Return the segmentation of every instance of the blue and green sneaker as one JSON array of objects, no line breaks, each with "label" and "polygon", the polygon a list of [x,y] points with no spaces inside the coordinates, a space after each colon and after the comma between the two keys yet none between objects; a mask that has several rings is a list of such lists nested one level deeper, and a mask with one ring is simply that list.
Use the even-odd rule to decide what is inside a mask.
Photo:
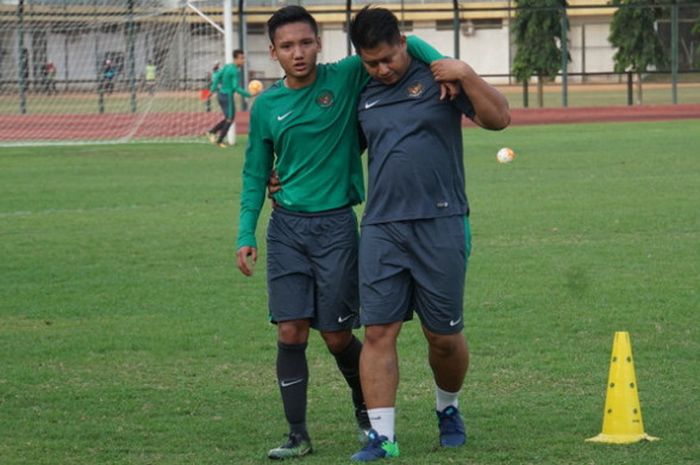
[{"label": "blue and green sneaker", "polygon": [[399,457],[399,448],[395,438],[393,442],[388,440],[387,436],[379,436],[377,432],[371,428],[367,435],[368,441],[365,447],[351,457],[351,461],[364,462],[368,462],[386,458]]},{"label": "blue and green sneaker", "polygon": [[282,460],[289,458],[300,457],[312,453],[312,448],[310,438],[306,435],[298,433],[290,433],[286,443],[276,448],[269,450],[268,455],[269,459]]}]

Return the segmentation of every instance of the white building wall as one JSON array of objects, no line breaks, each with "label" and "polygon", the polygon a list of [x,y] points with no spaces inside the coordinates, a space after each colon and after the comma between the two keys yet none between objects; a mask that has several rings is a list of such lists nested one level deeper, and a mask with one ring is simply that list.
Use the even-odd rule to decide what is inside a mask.
[{"label": "white building wall", "polygon": [[[508,28],[499,29],[482,29],[477,31],[471,36],[460,35],[460,49],[461,59],[468,62],[480,74],[509,74],[508,37]],[[319,57],[320,62],[333,62],[344,58],[347,52],[346,35],[341,26],[324,26],[320,32],[322,43],[322,52]],[[447,56],[454,56],[454,35],[452,31],[437,31],[433,23],[414,28],[409,34],[418,36],[430,44],[443,54]],[[267,68],[266,72],[274,71],[274,69]]]},{"label": "white building wall", "polygon": [[[325,25],[321,27],[320,33],[322,48],[322,52],[319,58],[319,62],[324,63],[330,63],[338,61],[347,56],[347,35],[343,30],[341,25]],[[352,52],[354,55],[354,48]]]},{"label": "white building wall", "polygon": [[[57,70],[57,80],[94,79],[94,70],[90,76],[85,75],[91,70],[89,64],[92,64],[94,68],[94,50],[88,50],[87,55],[85,48],[87,44],[83,36],[79,35],[69,35],[53,33],[49,33],[47,39],[47,60],[53,62]],[[66,47],[67,51],[68,62],[66,62]]]},{"label": "white building wall", "polygon": [[586,56],[585,60],[586,66],[586,72],[612,72],[614,69],[614,58],[615,50],[607,39],[609,35],[610,27],[609,23],[585,24],[586,44]]},{"label": "white building wall", "polygon": [[260,79],[271,78],[277,78],[281,77],[283,73],[277,62],[272,60],[269,51],[269,37],[265,34],[257,34],[253,35],[249,35],[247,39],[247,60],[249,73],[256,78]]},{"label": "white building wall", "polygon": [[14,80],[18,78],[17,59],[17,35],[14,30],[5,30],[0,32],[0,80]]},{"label": "white building wall", "polygon": [[[609,33],[609,23],[598,17],[592,18],[573,18],[569,36],[572,61],[568,68],[570,72],[612,72],[614,50],[607,40]],[[184,64],[180,63],[184,47],[187,54],[187,78],[192,79],[203,79],[217,60],[223,62],[223,38],[217,34],[187,37],[183,40],[176,32],[170,40],[163,76],[172,81],[184,77]],[[460,58],[468,63],[481,75],[507,75],[510,70],[509,36],[507,22],[499,29],[475,29],[472,34],[466,35],[460,30]],[[111,33],[89,31],[85,33],[71,35],[68,40],[69,80],[94,80],[96,76],[96,64],[101,64],[107,52],[118,52],[123,54],[126,73],[127,45],[122,31]],[[251,76],[260,79],[276,79],[282,77],[283,72],[277,63],[271,60],[269,53],[269,40],[266,34],[249,34],[246,39],[248,70]],[[341,24],[321,24],[322,53],[318,56],[320,62],[333,62],[344,58],[347,53],[346,35]],[[409,33],[419,36],[447,56],[454,56],[454,35],[452,31],[438,31],[433,21],[414,23],[414,29]],[[5,56],[0,74],[4,79],[17,80],[17,32],[5,30],[2,37]],[[65,79],[65,35],[49,32],[47,39],[47,57],[58,67],[58,80]],[[149,53],[146,46],[152,50],[158,45],[153,35],[147,40],[142,30],[137,37],[136,48],[136,72],[139,79],[143,74]],[[495,83],[508,83],[508,78],[488,77],[489,81]],[[31,38],[27,34],[24,45],[31,51]]]},{"label": "white building wall", "polygon": [[[507,74],[510,72],[509,59],[509,36],[508,29],[506,25],[499,29],[474,29],[469,35],[460,30],[459,36],[460,59],[468,63],[481,75]],[[456,52],[454,45],[454,31],[437,31],[433,25],[414,29],[413,33],[429,43],[446,56],[454,57]],[[499,82],[504,78],[488,78],[492,82]]]},{"label": "white building wall", "polygon": [[[71,80],[95,79],[95,38],[94,34],[82,34],[78,35],[73,35],[68,38],[68,78]],[[47,46],[47,59],[53,62],[57,69],[57,79],[62,80],[66,78],[65,34],[49,34]]]},{"label": "white building wall", "polygon": [[[470,64],[478,74],[482,75],[509,74],[510,70],[509,59],[509,36],[507,26],[500,29],[476,29],[471,36],[461,36],[460,46],[461,50],[461,59]],[[489,82],[496,83],[508,82],[508,77],[493,77],[488,78]]]},{"label": "white building wall", "polygon": [[96,54],[95,46],[96,35],[91,33],[77,36],[74,40],[71,40],[71,49],[69,52],[69,61],[71,68],[70,73],[73,79],[95,79],[98,71],[101,60]]},{"label": "white building wall", "polygon": [[[571,60],[568,66],[568,71],[574,73],[610,73],[614,71],[614,65],[613,58],[615,50],[607,40],[610,24],[606,22],[589,22],[584,18],[572,21],[568,37]],[[609,74],[602,76],[588,76],[586,81],[607,81],[615,78]],[[571,76],[570,82],[582,82],[583,78],[579,76]]]}]

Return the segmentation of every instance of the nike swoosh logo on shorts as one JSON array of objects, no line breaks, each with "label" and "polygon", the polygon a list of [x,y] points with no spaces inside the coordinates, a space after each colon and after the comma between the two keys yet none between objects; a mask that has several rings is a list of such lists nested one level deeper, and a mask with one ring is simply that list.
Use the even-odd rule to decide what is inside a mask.
[{"label": "nike swoosh logo on shorts", "polygon": [[293,111],[290,111],[282,115],[278,115],[277,118],[278,121],[281,121],[288,117],[292,112]]},{"label": "nike swoosh logo on shorts", "polygon": [[376,100],[371,102],[366,102],[365,105],[365,109],[369,109],[376,105],[376,104],[380,102],[380,100]]},{"label": "nike swoosh logo on shorts", "polygon": [[343,323],[349,319],[354,315],[351,314],[343,317],[338,317],[338,323]]},{"label": "nike swoosh logo on shorts", "polygon": [[286,381],[284,380],[280,382],[280,386],[284,388],[284,387],[288,387],[302,382],[304,379],[305,378],[301,378],[294,380],[290,381]]},{"label": "nike swoosh logo on shorts", "polygon": [[462,318],[461,317],[455,321],[451,320],[450,320],[449,324],[451,327],[455,326],[460,322]]}]

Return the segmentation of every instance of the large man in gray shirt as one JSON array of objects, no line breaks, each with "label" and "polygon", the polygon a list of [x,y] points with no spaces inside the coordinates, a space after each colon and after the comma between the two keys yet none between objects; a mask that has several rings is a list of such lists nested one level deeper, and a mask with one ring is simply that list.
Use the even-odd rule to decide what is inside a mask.
[{"label": "large man in gray shirt", "polygon": [[[436,382],[436,408],[440,432],[440,444],[445,447],[461,446],[467,440],[464,425],[458,409],[458,397],[468,366],[468,350],[463,333],[463,293],[471,239],[468,217],[469,210],[464,184],[461,119],[463,113],[485,129],[503,129],[510,121],[507,102],[503,96],[479,77],[467,64],[457,60],[440,60],[429,66],[412,60],[406,51],[405,37],[400,34],[396,18],[390,11],[380,8],[365,8],[353,18],[351,38],[369,74],[374,78],[360,95],[358,117],[367,141],[369,154],[368,199],[362,221],[359,264],[360,274],[361,323],[366,326],[360,365],[360,377],[372,427],[367,446],[351,457],[355,461],[368,461],[399,456],[399,451],[394,432],[394,409],[399,376],[396,343],[403,321],[411,319],[414,311],[419,315],[429,347],[429,360]],[[441,99],[440,81],[457,81],[464,93],[452,101]]]}]

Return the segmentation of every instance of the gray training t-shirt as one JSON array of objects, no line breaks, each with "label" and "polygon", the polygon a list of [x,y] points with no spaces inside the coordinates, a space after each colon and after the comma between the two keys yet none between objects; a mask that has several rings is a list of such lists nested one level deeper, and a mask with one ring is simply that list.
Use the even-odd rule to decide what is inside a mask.
[{"label": "gray training t-shirt", "polygon": [[358,106],[358,118],[367,141],[369,154],[368,197],[361,224],[373,224],[397,221],[433,218],[468,214],[468,205],[465,190],[461,122],[462,114],[474,118],[474,109],[467,96],[462,93],[455,101],[439,100],[440,89],[427,65],[413,59],[408,70],[400,81],[390,87],[373,79],[361,93]]}]

